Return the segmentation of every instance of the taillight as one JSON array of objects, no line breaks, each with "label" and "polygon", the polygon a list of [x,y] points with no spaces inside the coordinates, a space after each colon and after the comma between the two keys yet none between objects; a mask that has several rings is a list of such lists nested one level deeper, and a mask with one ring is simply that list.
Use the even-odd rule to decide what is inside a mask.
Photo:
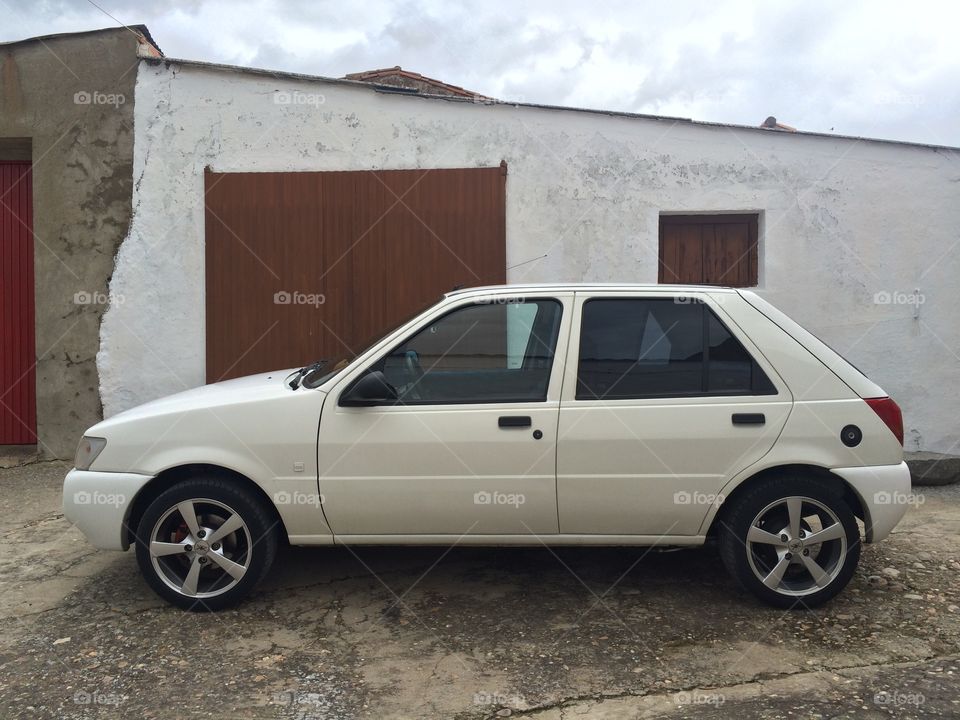
[{"label": "taillight", "polygon": [[878,416],[891,431],[902,446],[904,437],[902,417],[901,410],[894,400],[889,397],[881,397],[877,398],[864,398],[865,402],[875,411]]}]

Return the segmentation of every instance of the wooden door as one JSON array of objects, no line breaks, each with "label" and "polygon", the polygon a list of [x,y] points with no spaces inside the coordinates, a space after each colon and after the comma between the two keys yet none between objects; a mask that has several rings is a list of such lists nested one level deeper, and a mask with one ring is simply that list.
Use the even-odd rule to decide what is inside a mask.
[{"label": "wooden door", "polygon": [[658,282],[669,284],[700,284],[737,287],[752,287],[758,285],[758,215],[732,215],[665,215],[660,217]]},{"label": "wooden door", "polygon": [[358,353],[392,327],[432,303],[454,287],[505,283],[505,167],[469,169],[206,174],[206,349],[208,382]]}]

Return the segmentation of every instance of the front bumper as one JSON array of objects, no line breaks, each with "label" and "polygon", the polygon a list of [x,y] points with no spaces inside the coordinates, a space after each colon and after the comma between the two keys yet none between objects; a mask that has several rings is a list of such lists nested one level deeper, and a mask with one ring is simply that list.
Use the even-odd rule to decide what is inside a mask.
[{"label": "front bumper", "polygon": [[80,529],[93,546],[103,549],[124,550],[128,549],[126,523],[135,495],[153,478],[146,475],[127,473],[84,471],[73,469],[65,477],[63,489],[63,508],[65,517]]},{"label": "front bumper", "polygon": [[845,468],[835,468],[831,471],[844,478],[854,489],[858,495],[865,512],[866,541],[870,543],[880,541],[888,535],[902,518],[911,504],[917,504],[917,498],[911,491],[911,480],[910,471],[904,461],[897,465],[874,466]]}]

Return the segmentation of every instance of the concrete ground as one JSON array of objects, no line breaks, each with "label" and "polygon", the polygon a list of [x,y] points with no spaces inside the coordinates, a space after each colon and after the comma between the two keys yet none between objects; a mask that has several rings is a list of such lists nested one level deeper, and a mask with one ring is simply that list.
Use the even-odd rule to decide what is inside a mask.
[{"label": "concrete ground", "polygon": [[61,517],[59,491],[65,463],[42,463],[0,471],[0,717],[7,718],[464,718],[526,717],[547,720],[582,718],[960,718],[960,487],[920,488],[922,500],[888,541],[865,548],[860,570],[845,593],[818,611],[783,612],[758,605],[728,579],[713,548],[663,553],[632,549],[359,549],[284,549],[268,583],[238,609],[213,615],[183,613],[158,600],[140,578],[133,555],[96,551]]}]

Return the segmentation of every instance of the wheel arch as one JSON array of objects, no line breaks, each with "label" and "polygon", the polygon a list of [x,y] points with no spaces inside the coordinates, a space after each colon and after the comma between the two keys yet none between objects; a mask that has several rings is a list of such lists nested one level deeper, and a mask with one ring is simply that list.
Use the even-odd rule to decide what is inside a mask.
[{"label": "wheel arch", "polygon": [[282,537],[288,542],[288,533],[283,520],[269,496],[259,484],[240,472],[216,464],[192,463],[168,468],[159,473],[138,492],[131,505],[130,511],[124,523],[124,549],[128,549],[135,541],[136,529],[144,513],[151,503],[164,492],[182,481],[202,475],[213,476],[229,479],[241,484],[259,497],[267,511],[273,515],[282,531]]},{"label": "wheel arch", "polygon": [[[866,527],[871,527],[865,505],[857,492],[848,481],[826,468],[820,466],[797,463],[780,465],[767,468],[747,477],[723,495],[722,503],[715,507],[706,532],[707,537],[715,537],[726,507],[730,507],[741,495],[751,488],[772,478],[797,475],[820,478],[837,484],[841,497],[848,505],[856,517],[865,523]],[[869,531],[866,542],[870,542]]]}]

